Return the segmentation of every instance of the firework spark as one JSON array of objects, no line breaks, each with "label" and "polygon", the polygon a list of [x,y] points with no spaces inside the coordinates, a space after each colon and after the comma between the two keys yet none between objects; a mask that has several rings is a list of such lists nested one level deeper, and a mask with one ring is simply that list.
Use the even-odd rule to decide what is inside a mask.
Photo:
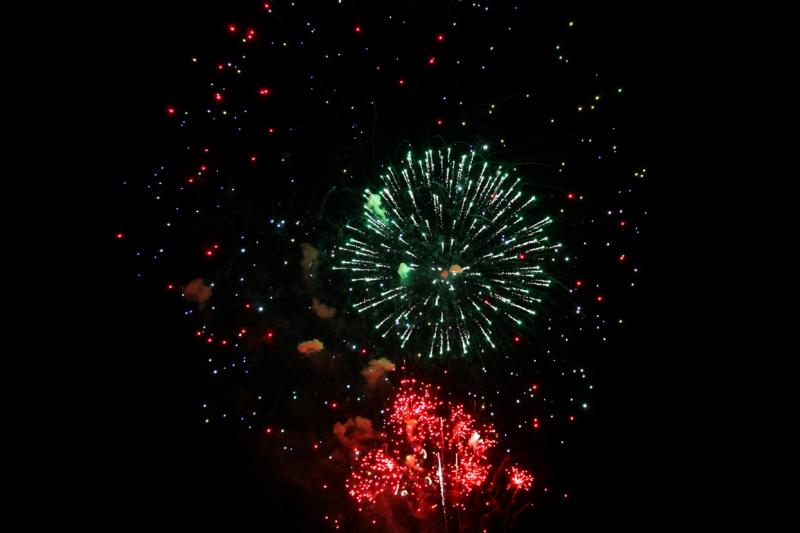
[{"label": "firework spark", "polygon": [[465,355],[476,349],[496,348],[496,327],[503,324],[521,327],[526,319],[534,316],[543,290],[551,284],[541,264],[561,245],[550,243],[545,231],[552,219],[546,216],[537,219],[529,213],[537,199],[518,190],[522,178],[512,176],[501,167],[491,168],[489,163],[477,161],[474,151],[457,155],[449,149],[439,151],[427,150],[423,159],[414,161],[410,151],[399,170],[391,168],[382,176],[379,191],[365,190],[364,216],[361,225],[346,225],[351,235],[341,248],[344,258],[336,268],[351,273],[351,282],[362,298],[353,306],[359,313],[371,312],[376,315],[376,328],[383,337],[393,334],[404,348],[413,337],[426,345],[428,357],[443,356],[455,351]]}]

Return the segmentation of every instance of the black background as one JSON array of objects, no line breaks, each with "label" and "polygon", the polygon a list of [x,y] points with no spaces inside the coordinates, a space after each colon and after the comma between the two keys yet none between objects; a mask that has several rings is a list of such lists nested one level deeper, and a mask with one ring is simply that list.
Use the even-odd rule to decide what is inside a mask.
[{"label": "black background", "polygon": [[[303,530],[316,526],[313,505],[301,495],[253,470],[252,450],[235,433],[200,431],[191,402],[199,395],[185,374],[188,355],[181,348],[186,339],[174,310],[152,294],[141,294],[127,264],[128,256],[108,238],[115,232],[115,183],[122,170],[125,175],[149,172],[159,140],[153,134],[163,117],[164,97],[181,84],[175,65],[202,48],[205,36],[218,31],[230,7],[216,4],[138,2],[134,5],[107,7],[80,59],[90,81],[84,86],[98,121],[93,122],[98,143],[90,147],[103,196],[99,221],[89,230],[99,238],[90,270],[97,272],[93,327],[100,330],[91,353],[97,352],[97,362],[91,365],[91,401],[87,405],[90,441],[85,450],[92,465],[92,490],[79,506],[114,525],[136,523],[155,527],[167,523],[187,525],[219,520],[230,525],[244,522],[269,530]],[[688,52],[708,50],[681,27],[688,15],[641,8],[575,9],[576,18],[593,21],[583,33],[594,44],[597,56],[635,82],[636,90],[627,101],[629,128],[641,132],[630,145],[647,162],[652,176],[651,211],[646,249],[649,259],[645,301],[624,362],[603,372],[606,412],[583,468],[587,485],[578,488],[585,495],[564,512],[543,516],[530,527],[545,531],[580,525],[604,525],[648,529],[673,518],[686,504],[682,450],[693,437],[688,406],[690,389],[681,384],[693,378],[686,364],[693,358],[687,345],[697,324],[691,311],[679,311],[679,299],[691,288],[684,286],[682,248],[690,255],[687,223],[676,219],[676,212],[697,178],[689,169],[692,160],[681,148],[693,133],[686,121],[697,104],[686,87],[697,81]]]}]

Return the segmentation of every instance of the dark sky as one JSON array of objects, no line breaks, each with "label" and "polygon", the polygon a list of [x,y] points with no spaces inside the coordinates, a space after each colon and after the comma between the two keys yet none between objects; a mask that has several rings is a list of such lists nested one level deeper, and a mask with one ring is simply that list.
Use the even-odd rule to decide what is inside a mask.
[{"label": "dark sky", "polygon": [[[633,134],[623,140],[659,178],[645,198],[652,212],[642,254],[648,258],[650,273],[633,319],[636,328],[626,340],[626,353],[598,370],[595,380],[604,384],[600,399],[605,409],[586,433],[581,462],[572,466],[585,496],[568,509],[540,514],[530,526],[544,532],[579,525],[640,524],[642,530],[658,524],[679,497],[663,490],[674,485],[675,442],[691,438],[681,424],[686,405],[672,384],[680,374],[675,368],[687,355],[669,350],[682,325],[671,300],[666,299],[668,270],[659,260],[682,243],[668,222],[674,215],[670,204],[685,177],[670,175],[682,125],[676,124],[677,90],[681,85],[685,43],[676,44],[676,31],[669,14],[638,7],[633,10],[559,7],[560,12],[591,22],[580,38],[590,42],[593,55],[580,57],[589,65],[602,64],[604,73],[619,73],[633,89],[620,119]],[[271,530],[304,530],[317,526],[314,506],[304,494],[258,468],[252,443],[236,431],[223,428],[210,432],[198,425],[195,401],[202,396],[203,382],[186,344],[189,327],[174,305],[159,291],[144,291],[132,274],[128,250],[107,244],[110,253],[102,259],[109,290],[100,296],[109,339],[99,351],[108,353],[99,394],[96,425],[102,428],[95,447],[100,474],[96,504],[113,517],[112,523],[158,527],[170,523],[244,522]],[[146,175],[156,164],[168,133],[162,130],[164,102],[186,90],[183,65],[188,55],[204,53],[233,9],[224,3],[205,5],[189,2],[140,2],[124,8],[115,4],[102,19],[102,39],[93,44],[84,60],[101,71],[90,88],[102,112],[98,132],[105,138],[98,164],[108,169],[109,202],[104,203],[104,231],[113,236],[120,212],[129,217],[143,206],[137,199],[125,199],[114,186],[120,175]]]}]

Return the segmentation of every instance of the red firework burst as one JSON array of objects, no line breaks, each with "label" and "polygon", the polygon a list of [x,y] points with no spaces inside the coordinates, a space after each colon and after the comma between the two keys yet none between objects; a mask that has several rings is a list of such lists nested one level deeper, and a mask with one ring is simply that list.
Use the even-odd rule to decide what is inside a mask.
[{"label": "red firework burst", "polygon": [[480,424],[459,405],[441,400],[430,385],[418,383],[411,378],[402,381],[398,392],[389,408],[386,432],[387,438],[383,447],[373,450],[358,458],[346,483],[349,494],[359,503],[374,503],[379,496],[388,495],[413,498],[419,507],[463,508],[466,497],[484,483],[492,467],[486,454],[497,444],[497,434],[492,424]]},{"label": "red firework burst", "polygon": [[512,466],[509,470],[509,489],[529,491],[533,482],[533,475],[527,471],[516,466]]}]

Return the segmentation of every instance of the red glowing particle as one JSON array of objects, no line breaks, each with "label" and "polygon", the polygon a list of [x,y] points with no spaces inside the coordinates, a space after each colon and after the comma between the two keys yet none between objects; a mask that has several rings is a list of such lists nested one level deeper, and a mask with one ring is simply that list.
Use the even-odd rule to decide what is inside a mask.
[{"label": "red glowing particle", "polygon": [[619,259],[620,262],[625,261],[626,256],[625,254],[621,254],[618,259]]},{"label": "red glowing particle", "polygon": [[254,155],[250,157],[250,161],[252,162],[256,162],[257,158],[255,155]]},{"label": "red glowing particle", "polygon": [[119,240],[124,238],[124,234],[122,233],[116,233],[115,236],[115,238]]},{"label": "red glowing particle", "polygon": [[405,80],[401,78],[400,80],[399,78],[398,84],[402,86],[405,84]]},{"label": "red glowing particle", "polygon": [[620,224],[621,227],[624,227],[626,224],[627,223],[623,220],[621,220],[619,224]]},{"label": "red glowing particle", "polygon": [[222,101],[222,94],[219,92],[218,92],[214,94],[214,97],[215,101],[220,102]]},{"label": "red glowing particle", "polygon": [[428,63],[430,65],[434,65],[436,60],[435,61],[435,56],[434,58],[433,56],[429,58]]},{"label": "red glowing particle", "polygon": [[441,33],[437,35],[436,39],[440,42],[444,41],[445,36],[443,36],[445,35]]},{"label": "red glowing particle", "polygon": [[525,253],[520,253],[519,252],[518,257],[520,260],[525,260],[526,256]]},{"label": "red glowing particle", "polygon": [[269,134],[273,134],[275,131],[275,129],[271,127],[267,129]]},{"label": "red glowing particle", "polygon": [[209,344],[213,342],[213,338],[212,337],[208,337],[210,338],[207,338],[207,343],[209,343]]},{"label": "red glowing particle", "polygon": [[208,257],[212,257],[213,255],[213,250],[207,250],[205,253],[206,256]]},{"label": "red glowing particle", "polygon": [[264,7],[266,10],[270,10],[271,8],[271,7],[270,3],[266,2],[265,4],[264,2]]},{"label": "red glowing particle", "polygon": [[225,339],[224,339],[220,341],[220,344],[224,346],[228,344],[228,341]]},{"label": "red glowing particle", "polygon": [[222,70],[224,69],[224,65],[222,64],[218,64],[217,66],[218,70]]},{"label": "red glowing particle", "polygon": [[262,88],[259,90],[259,94],[263,96],[269,95],[270,93],[270,89],[268,88]]},{"label": "red glowing particle", "polygon": [[168,115],[173,115],[176,113],[176,109],[175,108],[170,106],[166,108]]},{"label": "red glowing particle", "polygon": [[520,343],[521,341],[521,337],[519,336],[515,336],[514,338],[514,342],[516,343]]},{"label": "red glowing particle", "polygon": [[330,406],[332,409],[336,409],[337,408],[337,404],[336,402],[332,402],[330,405]]},{"label": "red glowing particle", "polygon": [[576,280],[576,282],[575,282],[577,287],[581,287],[583,283],[583,281],[581,280]]},{"label": "red glowing particle", "polygon": [[271,434],[272,432],[272,428],[270,427],[266,427],[264,431],[265,434]]},{"label": "red glowing particle", "polygon": [[362,355],[366,355],[367,353],[367,349],[365,348],[361,348],[360,352]]},{"label": "red glowing particle", "polygon": [[569,200],[573,200],[575,198],[575,194],[571,192],[570,191],[567,195],[567,199]]},{"label": "red glowing particle", "polygon": [[275,333],[271,330],[268,330],[266,334],[266,338],[271,340],[273,338],[274,334]]},{"label": "red glowing particle", "polygon": [[443,121],[442,119],[438,119],[437,118],[436,123],[438,126],[442,126],[443,125]]},{"label": "red glowing particle", "polygon": [[575,420],[575,416],[574,415],[570,415],[569,417],[569,421],[572,422],[576,421]]},{"label": "red glowing particle", "polygon": [[254,38],[255,34],[255,30],[249,27],[246,38],[249,40],[251,40]]},{"label": "red glowing particle", "polygon": [[199,337],[200,336],[202,336],[202,332],[203,331],[200,330],[196,331],[195,335]]},{"label": "red glowing particle", "polygon": [[237,28],[236,27],[234,24],[229,24],[228,27],[229,32],[234,33],[235,33]]},{"label": "red glowing particle", "polygon": [[245,334],[247,330],[244,328],[243,327],[240,331],[240,335],[244,335]]},{"label": "red glowing particle", "polygon": [[354,30],[356,34],[360,34],[362,30],[362,28],[358,25],[357,24],[354,28]]},{"label": "red glowing particle", "polygon": [[532,424],[534,429],[539,429],[539,420],[538,418],[534,418]]},{"label": "red glowing particle", "polygon": [[205,153],[209,153],[209,149],[210,150],[208,147],[204,147],[206,148],[203,148],[203,152]]},{"label": "red glowing particle", "polygon": [[200,168],[200,172],[205,172],[207,170],[207,166],[205,165],[201,165]]},{"label": "red glowing particle", "polygon": [[532,384],[531,387],[531,389],[535,391],[538,390],[538,384]]},{"label": "red glowing particle", "polygon": [[173,290],[174,289],[174,285],[170,283],[170,284],[167,285],[167,289],[169,290]]},{"label": "red glowing particle", "polygon": [[596,301],[598,302],[602,302],[604,299],[605,298],[601,295],[599,295],[596,297]]}]

